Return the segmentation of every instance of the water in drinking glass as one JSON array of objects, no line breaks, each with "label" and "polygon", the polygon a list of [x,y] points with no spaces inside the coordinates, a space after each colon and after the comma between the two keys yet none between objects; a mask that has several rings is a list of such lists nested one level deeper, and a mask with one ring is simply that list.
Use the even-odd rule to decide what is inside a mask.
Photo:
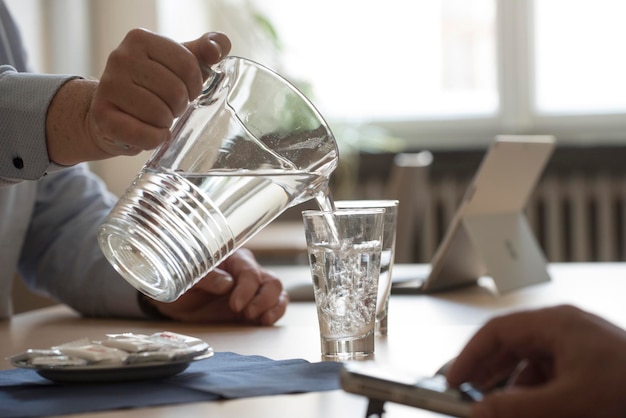
[{"label": "water in drinking glass", "polygon": [[374,334],[384,214],[384,209],[360,209],[362,210],[304,211],[303,216],[309,260],[320,329],[321,348],[323,356],[340,357],[367,356],[374,352]]},{"label": "water in drinking glass", "polygon": [[327,339],[361,338],[373,331],[371,326],[376,310],[377,286],[378,282],[377,278],[380,267],[380,241],[370,241],[351,245],[341,244],[340,249],[329,243],[313,244],[308,249],[312,268],[311,272],[313,281],[321,332]]}]

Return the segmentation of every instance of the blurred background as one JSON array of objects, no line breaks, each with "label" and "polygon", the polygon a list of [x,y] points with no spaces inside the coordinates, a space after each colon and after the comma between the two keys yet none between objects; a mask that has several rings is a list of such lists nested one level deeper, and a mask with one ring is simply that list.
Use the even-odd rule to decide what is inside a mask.
[{"label": "blurred background", "polygon": [[[550,261],[599,261],[626,260],[626,57],[622,48],[626,35],[626,2],[619,0],[339,0],[5,0],[21,26],[34,72],[74,73],[97,78],[104,68],[108,53],[120,43],[129,28],[144,27],[180,41],[190,40],[211,29],[227,32],[233,41],[232,54],[254,59],[274,69],[300,87],[318,107],[336,133],[342,159],[332,184],[335,198],[366,198],[395,197],[415,206],[410,214],[416,221],[410,232],[411,245],[405,261],[428,261],[446,228],[450,217],[491,141],[499,134],[548,134],[556,136],[559,145],[526,211]],[[123,192],[149,154],[91,164],[117,195]],[[393,183],[394,169],[408,165],[421,166],[407,183]],[[409,158],[426,151],[430,158]],[[390,196],[392,182],[395,196]]]}]

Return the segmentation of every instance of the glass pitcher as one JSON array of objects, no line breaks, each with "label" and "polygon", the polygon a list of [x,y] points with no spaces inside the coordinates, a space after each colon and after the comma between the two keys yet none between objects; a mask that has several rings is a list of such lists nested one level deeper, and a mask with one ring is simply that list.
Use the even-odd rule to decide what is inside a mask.
[{"label": "glass pitcher", "polygon": [[227,57],[215,66],[200,95],[173,126],[171,139],[155,151],[99,228],[98,238],[101,249],[110,263],[133,286],[151,298],[167,302],[175,300],[287,208],[314,198],[323,199],[328,192],[328,180],[338,161],[338,150],[332,133],[323,118],[307,98],[288,82],[274,72],[250,60],[237,57]]}]

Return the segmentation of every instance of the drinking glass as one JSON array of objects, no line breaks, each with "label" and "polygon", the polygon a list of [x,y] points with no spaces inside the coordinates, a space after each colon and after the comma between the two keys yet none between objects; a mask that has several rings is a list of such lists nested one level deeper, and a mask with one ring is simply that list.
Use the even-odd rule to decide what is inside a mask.
[{"label": "drinking glass", "polygon": [[375,331],[377,335],[384,336],[388,334],[388,320],[389,300],[391,291],[392,279],[392,271],[394,263],[397,224],[398,200],[345,200],[334,202],[336,209],[379,208],[384,208],[385,210],[383,239],[382,243],[381,264],[378,289],[376,317]]},{"label": "drinking glass", "polygon": [[201,94],[172,127],[172,138],[156,150],[99,228],[99,243],[107,259],[126,280],[149,297],[166,302],[175,300],[287,208],[327,194],[329,176],[337,165],[338,153],[335,140],[325,121],[308,99],[281,76],[255,62],[240,57],[228,57],[214,66]]},{"label": "drinking glass", "polygon": [[378,209],[360,209],[338,210],[330,212],[316,211],[304,211],[303,216],[306,239],[319,325],[322,356],[333,358],[351,358],[374,355],[374,332],[385,210]]}]

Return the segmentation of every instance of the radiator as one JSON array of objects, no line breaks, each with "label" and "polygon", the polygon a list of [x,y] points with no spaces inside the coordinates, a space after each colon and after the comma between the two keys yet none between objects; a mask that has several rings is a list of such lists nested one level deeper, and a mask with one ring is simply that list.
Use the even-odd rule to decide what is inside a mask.
[{"label": "radiator", "polygon": [[[525,212],[538,242],[550,262],[582,261],[622,261],[626,259],[624,246],[626,234],[626,176],[600,173],[589,174],[572,172],[567,174],[547,175],[541,180],[529,201]],[[422,262],[430,261],[448,226],[469,183],[468,179],[460,179],[452,177],[442,177],[438,179],[431,179],[429,189],[422,195],[427,203],[424,208],[423,221],[417,236],[416,261]]]}]

